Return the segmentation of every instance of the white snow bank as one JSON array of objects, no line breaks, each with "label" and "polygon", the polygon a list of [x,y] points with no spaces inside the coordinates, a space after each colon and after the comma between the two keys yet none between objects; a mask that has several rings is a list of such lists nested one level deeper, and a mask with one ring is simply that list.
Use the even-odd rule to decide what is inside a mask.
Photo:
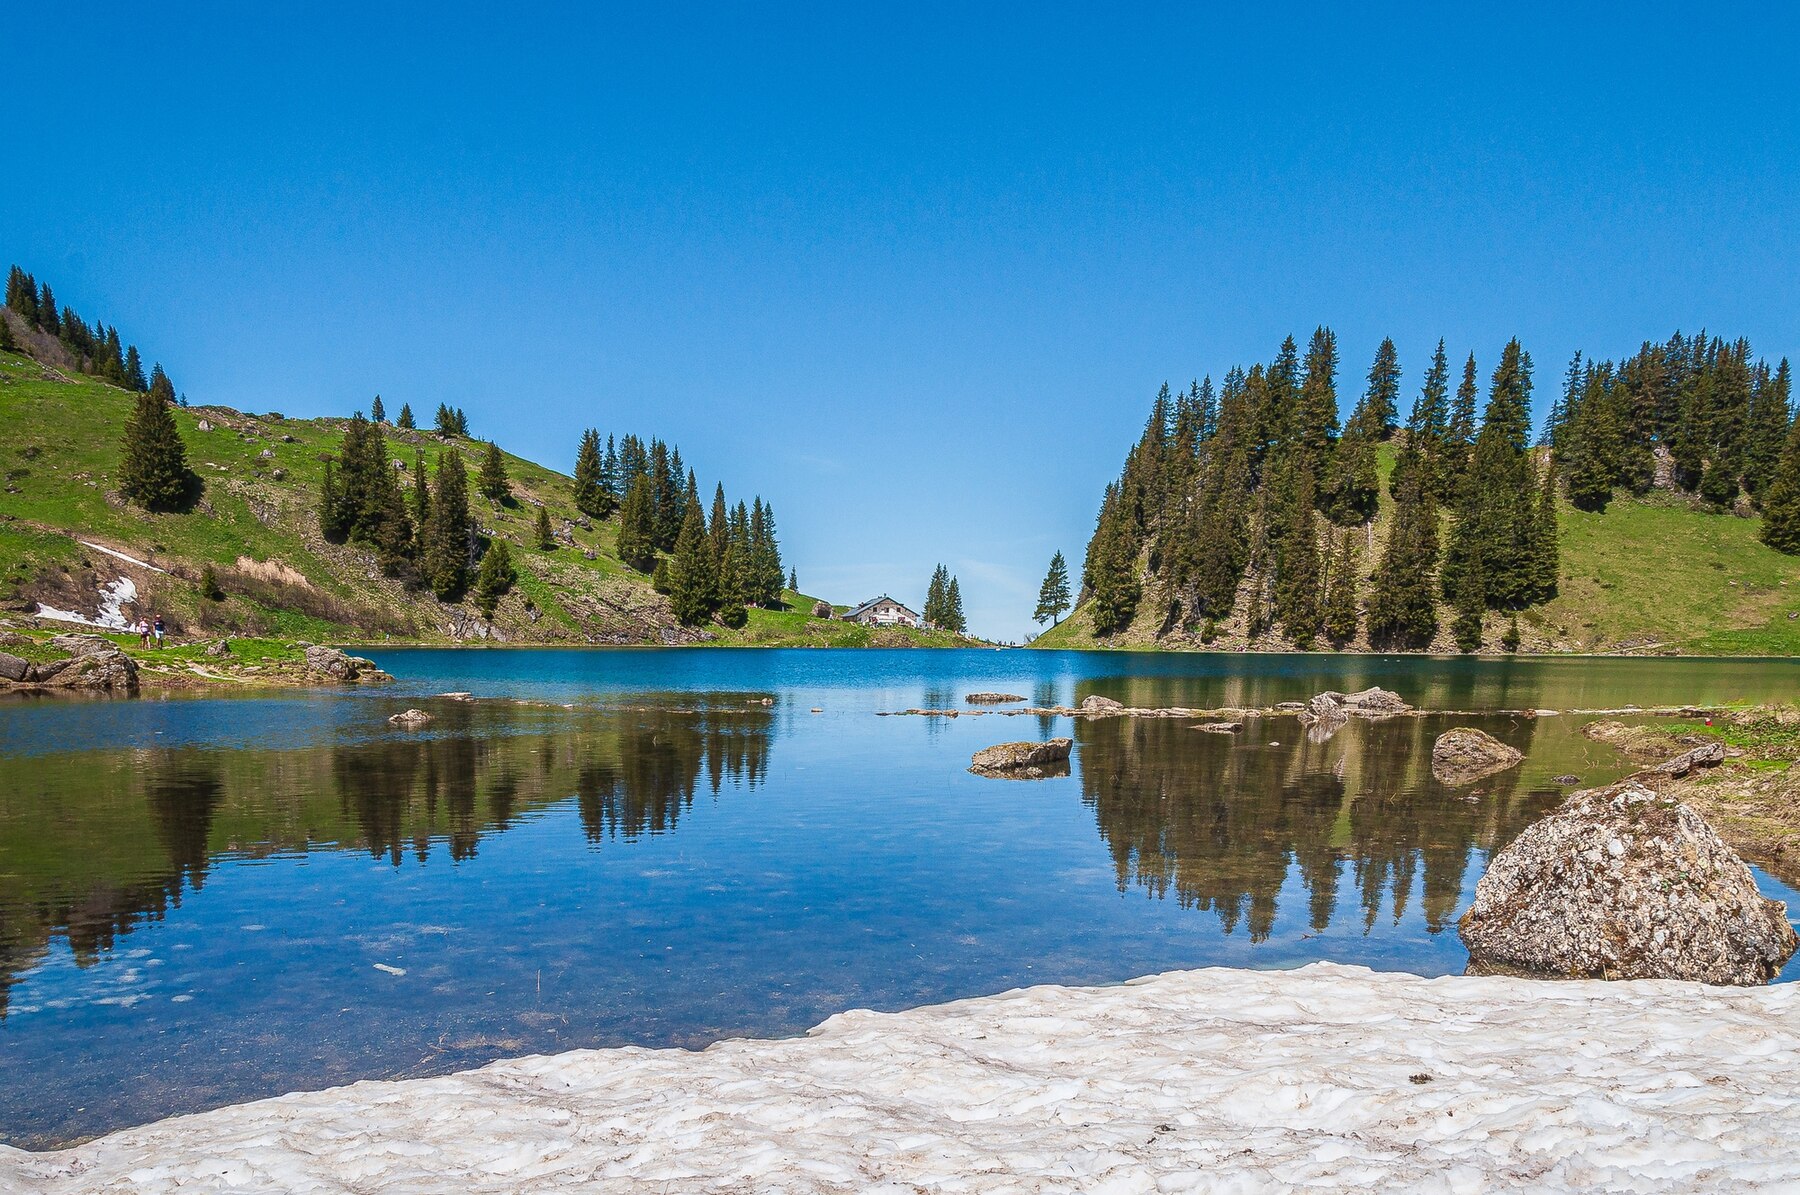
[{"label": "white snow bank", "polygon": [[77,540],[82,545],[152,572],[168,575],[167,571],[121,551],[114,549],[86,540]]},{"label": "white snow bank", "polygon": [[36,617],[115,630],[127,629],[128,621],[123,612],[123,605],[136,601],[138,594],[135,584],[131,579],[122,576],[114,581],[99,586],[97,614],[91,618],[78,612],[61,610],[38,602],[35,612]]},{"label": "white snow bank", "polygon": [[48,1155],[0,1151],[0,1183],[40,1192],[381,1191],[1276,1191],[1312,1184],[1363,1190],[1735,1190],[1800,1183],[1800,988],[1726,989],[1674,982],[1603,983],[1412,977],[1318,963],[1286,973],[1204,969],[1091,990],[1044,987],[890,1015],[846,1012],[797,1040],[724,1042],[700,1053],[619,1048],[513,1060],[447,1078],[365,1083],[177,1118]]}]

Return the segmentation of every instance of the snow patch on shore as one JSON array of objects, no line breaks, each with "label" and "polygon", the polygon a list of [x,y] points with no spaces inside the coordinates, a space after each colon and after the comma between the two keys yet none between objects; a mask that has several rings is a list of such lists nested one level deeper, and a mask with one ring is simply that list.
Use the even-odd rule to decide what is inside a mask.
[{"label": "snow patch on shore", "polygon": [[1172,973],[1105,989],[1043,987],[894,1014],[842,1013],[800,1039],[722,1042],[702,1052],[625,1048],[510,1060],[451,1077],[359,1084],[177,1118],[46,1155],[0,1149],[0,1187],[53,1193],[203,1191],[943,1191],[1274,1191],[1315,1184],[1371,1190],[1729,1190],[1800,1185],[1800,984],[1739,990],[1663,981],[1616,983],[1418,977],[1317,963],[1292,972],[1209,970]]},{"label": "snow patch on shore", "polygon": [[132,579],[123,576],[99,587],[98,613],[91,618],[78,612],[61,610],[38,602],[35,613],[36,617],[114,630],[127,630],[128,622],[123,612],[123,606],[137,600],[138,592]]}]

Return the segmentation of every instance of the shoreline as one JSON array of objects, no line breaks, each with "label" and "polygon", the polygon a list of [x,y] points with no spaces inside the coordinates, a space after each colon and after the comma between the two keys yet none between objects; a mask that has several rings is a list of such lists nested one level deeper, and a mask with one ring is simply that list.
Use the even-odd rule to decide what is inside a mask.
[{"label": "shoreline", "polygon": [[43,1154],[0,1148],[0,1182],[55,1195],[72,1192],[352,1189],[507,1191],[698,1189],[1029,1191],[1076,1188],[1272,1190],[1323,1182],[1396,1190],[1436,1181],[1526,1189],[1734,1190],[1800,1180],[1800,984],[1732,989],[1669,981],[1604,982],[1417,976],[1318,962],[1290,971],[1203,970],[1167,973],[1102,988],[1035,987],[894,1013],[843,1012],[799,1038],[725,1041],[699,1052],[627,1047],[512,1059],[442,1078],[365,1082],[174,1118]]}]

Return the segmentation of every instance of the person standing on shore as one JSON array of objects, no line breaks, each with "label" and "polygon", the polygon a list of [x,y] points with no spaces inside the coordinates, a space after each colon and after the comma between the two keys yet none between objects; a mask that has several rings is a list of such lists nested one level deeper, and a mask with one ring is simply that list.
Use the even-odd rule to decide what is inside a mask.
[{"label": "person standing on shore", "polygon": [[164,646],[165,626],[164,620],[160,614],[155,614],[153,621],[153,631],[157,649],[161,650]]},{"label": "person standing on shore", "polygon": [[151,628],[149,622],[141,616],[134,627],[140,638],[140,649],[148,649],[151,633]]}]

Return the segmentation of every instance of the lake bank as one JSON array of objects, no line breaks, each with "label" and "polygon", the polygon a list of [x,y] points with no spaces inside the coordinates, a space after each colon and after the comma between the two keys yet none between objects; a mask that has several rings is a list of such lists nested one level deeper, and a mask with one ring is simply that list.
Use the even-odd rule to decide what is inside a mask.
[{"label": "lake bank", "polygon": [[515,1059],[443,1078],[373,1082],[227,1108],[132,1129],[52,1154],[0,1150],[0,1181],[47,1193],[355,1189],[495,1191],[642,1190],[657,1183],[803,1191],[895,1190],[1286,1189],[1312,1182],[1396,1189],[1434,1182],[1526,1189],[1722,1190],[1800,1181],[1800,1100],[1790,1079],[1800,1060],[1800,989],[1723,989],[1671,982],[1612,983],[1416,977],[1324,963],[1279,973],[1207,968],[1096,988],[1040,987],[891,1014],[844,1012],[799,1039],[722,1042],[704,1051],[611,1049]]}]

